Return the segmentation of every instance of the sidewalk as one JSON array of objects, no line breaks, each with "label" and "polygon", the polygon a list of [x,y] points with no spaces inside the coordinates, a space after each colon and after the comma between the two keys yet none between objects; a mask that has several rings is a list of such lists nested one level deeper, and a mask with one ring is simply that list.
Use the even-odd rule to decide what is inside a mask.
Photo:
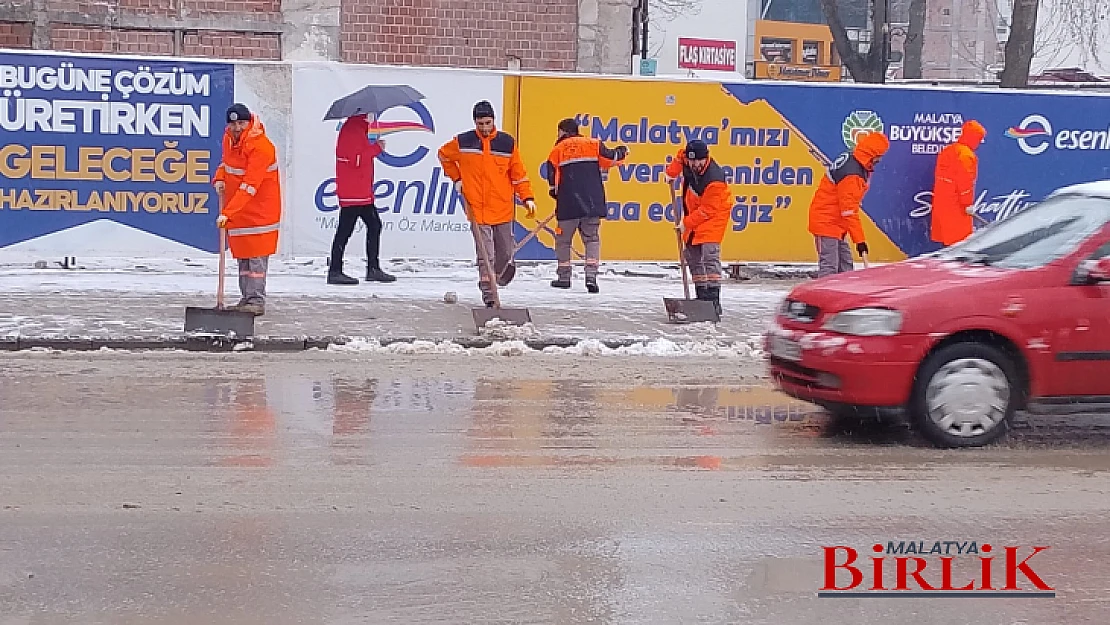
[{"label": "sidewalk", "polygon": [[[482,345],[498,339],[527,339],[530,346],[569,345],[592,339],[614,346],[661,339],[672,341],[752,342],[759,336],[776,307],[796,280],[728,280],[722,289],[723,321],[717,325],[680,326],[668,323],[661,298],[683,295],[677,266],[613,263],[602,266],[600,295],[585,292],[577,266],[574,287],[568,291],[549,287],[554,268],[548,264],[520,265],[514,282],[502,291],[503,306],[529,308],[535,327],[480,334],[473,324],[470,308],[481,306],[474,267],[468,262],[388,262],[384,268],[399,278],[394,284],[364,283],[352,287],[327,286],[324,276],[326,270],[319,260],[272,262],[266,315],[257,320],[255,346],[291,349],[324,346],[350,337],[385,344],[398,341],[454,341],[465,346]],[[78,349],[128,341],[141,345],[179,346],[185,342],[182,329],[185,306],[213,306],[215,301],[216,261],[199,260],[113,259],[84,262],[79,260],[78,269],[33,269],[33,260],[25,265],[0,265],[0,337],[5,337],[2,347],[59,345],[58,337],[69,337],[65,344]],[[236,275],[228,276],[226,299],[233,303],[238,297]],[[807,268],[771,267],[778,275],[805,272]],[[444,303],[446,292],[457,293],[458,303]],[[744,273],[758,277],[762,270],[757,265]]]}]

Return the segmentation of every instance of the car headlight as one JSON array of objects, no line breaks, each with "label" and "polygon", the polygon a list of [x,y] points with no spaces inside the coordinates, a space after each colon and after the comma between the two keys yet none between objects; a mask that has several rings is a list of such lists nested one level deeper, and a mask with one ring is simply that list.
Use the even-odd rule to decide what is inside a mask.
[{"label": "car headlight", "polygon": [[859,336],[893,336],[899,334],[902,324],[902,314],[894,310],[878,308],[861,308],[840,312],[831,317],[822,325],[823,329],[838,333]]}]

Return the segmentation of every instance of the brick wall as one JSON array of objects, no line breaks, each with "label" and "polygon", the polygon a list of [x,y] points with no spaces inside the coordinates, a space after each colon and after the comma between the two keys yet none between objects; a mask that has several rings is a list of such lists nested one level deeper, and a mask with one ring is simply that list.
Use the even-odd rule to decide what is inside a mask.
[{"label": "brick wall", "polygon": [[184,40],[184,55],[228,59],[281,60],[281,44],[279,35],[269,34],[250,34],[214,31],[201,31],[203,32],[186,34]]},{"label": "brick wall", "polygon": [[30,48],[32,44],[32,24],[28,22],[0,22],[0,47],[11,48]]},{"label": "brick wall", "polygon": [[577,0],[395,0],[341,0],[340,16],[342,60],[348,62],[470,67],[475,68],[507,68],[510,56],[520,57],[522,69],[574,71],[577,58]]},{"label": "brick wall", "polygon": [[99,28],[82,25],[62,24],[52,24],[50,30],[53,50],[76,52],[99,53],[126,53],[150,55],[168,55],[174,52],[174,38],[171,32],[132,30]]}]

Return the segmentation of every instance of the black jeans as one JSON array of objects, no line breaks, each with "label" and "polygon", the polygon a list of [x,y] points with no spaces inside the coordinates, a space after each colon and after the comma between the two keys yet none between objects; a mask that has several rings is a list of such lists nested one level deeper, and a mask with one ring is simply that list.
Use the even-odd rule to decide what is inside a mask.
[{"label": "black jeans", "polygon": [[369,269],[380,269],[379,260],[380,237],[382,229],[382,222],[375,205],[365,205],[341,207],[337,229],[332,245],[330,269],[332,273],[342,272],[343,260],[346,246],[355,228],[357,221],[361,218],[366,227],[366,247]]}]

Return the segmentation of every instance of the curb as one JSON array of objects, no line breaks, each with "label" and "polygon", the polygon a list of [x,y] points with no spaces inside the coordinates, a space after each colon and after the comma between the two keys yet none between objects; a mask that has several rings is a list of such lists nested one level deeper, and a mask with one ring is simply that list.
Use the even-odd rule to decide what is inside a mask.
[{"label": "curb", "polygon": [[[313,349],[325,350],[332,345],[344,345],[352,341],[351,337],[339,336],[304,337],[273,337],[259,336],[248,339],[229,339],[221,337],[199,337],[182,335],[154,337],[82,337],[60,336],[14,336],[0,337],[0,352],[15,352],[43,349],[59,351],[97,351],[103,349],[139,351],[158,351],[177,350],[201,352],[225,352],[248,351],[268,353],[287,353],[307,351]],[[412,343],[419,340],[434,342],[450,341],[467,349],[489,347],[501,341],[483,337],[458,337],[451,339],[421,339],[417,337],[384,337],[376,339],[383,347],[396,343]],[[541,351],[548,347],[572,347],[587,339],[562,337],[522,339],[525,345],[535,351]],[[641,338],[599,339],[606,347],[613,349],[648,344],[653,339]],[[719,339],[721,345],[730,346],[737,341],[730,339]],[[679,344],[693,341],[674,341]]]}]

